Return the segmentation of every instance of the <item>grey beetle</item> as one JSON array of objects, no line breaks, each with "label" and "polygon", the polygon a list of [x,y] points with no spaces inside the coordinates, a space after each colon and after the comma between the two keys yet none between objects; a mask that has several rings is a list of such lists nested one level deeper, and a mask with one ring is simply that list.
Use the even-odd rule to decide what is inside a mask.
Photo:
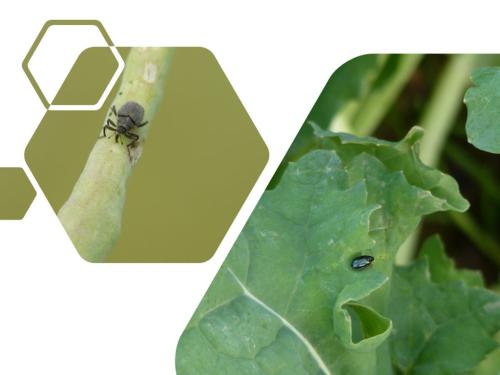
[{"label": "grey beetle", "polygon": [[118,142],[118,138],[122,135],[133,141],[131,141],[126,147],[129,149],[134,146],[139,139],[138,135],[131,132],[132,129],[142,127],[148,124],[148,121],[142,122],[144,115],[144,108],[136,102],[132,101],[128,101],[120,107],[117,113],[115,106],[113,105],[111,109],[117,120],[116,124],[110,119],[107,120],[105,125],[103,128],[103,135],[99,138],[106,137],[106,129],[112,130],[116,133],[115,138],[115,142]]}]

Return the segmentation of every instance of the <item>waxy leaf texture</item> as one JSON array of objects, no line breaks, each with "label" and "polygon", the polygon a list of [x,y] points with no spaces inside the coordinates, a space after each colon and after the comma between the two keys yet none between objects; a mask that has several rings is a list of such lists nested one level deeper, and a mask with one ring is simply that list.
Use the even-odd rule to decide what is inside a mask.
[{"label": "waxy leaf texture", "polygon": [[[316,148],[288,166],[274,189],[265,192],[230,252],[179,341],[176,361],[178,375],[266,374],[270,375],[349,374],[392,374],[394,367],[427,366],[427,356],[415,358],[414,347],[397,354],[391,341],[399,339],[406,322],[397,309],[398,290],[392,291],[394,276],[404,281],[404,271],[394,273],[394,257],[399,247],[416,228],[423,215],[445,210],[465,211],[469,204],[460,194],[456,182],[449,176],[422,164],[418,157],[418,144],[423,131],[415,127],[401,142],[390,142],[325,131],[315,126]],[[351,267],[352,258],[362,255],[372,255],[375,261],[366,269],[356,270]],[[422,282],[434,285],[428,275]],[[447,319],[443,313],[439,325]],[[463,281],[455,281],[466,288]],[[407,299],[402,299],[401,310]]]},{"label": "waxy leaf texture", "polygon": [[474,71],[471,78],[474,86],[467,90],[464,100],[467,106],[468,112],[466,126],[466,131],[469,142],[479,149],[493,153],[500,153],[500,67],[484,67]]},{"label": "waxy leaf texture", "polygon": [[[449,267],[451,261],[447,259],[442,247],[438,245],[431,248],[428,243],[419,260],[407,267],[396,267],[391,284],[391,295],[390,316],[394,325],[393,334],[390,341],[394,365],[404,374],[438,375],[443,374],[461,374],[473,369],[484,359],[487,354],[499,346],[493,336],[500,328],[500,299],[497,294],[474,285],[480,277],[470,272],[458,271]],[[446,259],[447,266],[440,268],[430,263],[435,258]],[[500,363],[497,363],[497,371],[500,371]]]}]

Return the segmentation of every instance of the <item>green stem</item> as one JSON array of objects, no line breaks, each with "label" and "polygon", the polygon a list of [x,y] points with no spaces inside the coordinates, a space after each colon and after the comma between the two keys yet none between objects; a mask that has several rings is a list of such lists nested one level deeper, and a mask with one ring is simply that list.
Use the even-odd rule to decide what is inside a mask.
[{"label": "green stem", "polygon": [[360,109],[356,115],[352,123],[352,128],[357,135],[365,136],[373,133],[394,102],[397,97],[414,72],[422,58],[421,54],[407,54],[403,55],[392,56],[386,64],[390,63],[391,58],[398,58],[395,70],[380,88],[376,88],[369,93],[360,106]]},{"label": "green stem", "polygon": [[112,104],[118,109],[127,101],[135,101],[145,109],[144,119],[149,121],[148,125],[134,130],[139,137],[136,146],[130,149],[112,139],[99,138],[91,151],[86,164],[68,199],[58,212],[58,217],[81,256],[86,260],[95,262],[104,261],[113,248],[120,234],[128,178],[140,157],[157,109],[163,97],[164,80],[170,65],[172,50],[165,48],[132,48],[129,53],[118,94]]},{"label": "green stem", "polygon": [[[477,63],[477,55],[455,55],[451,57],[434,90],[431,98],[424,112],[420,125],[426,130],[420,146],[420,157],[426,165],[435,166],[439,159],[443,149],[444,144],[454,123],[454,121],[463,103],[463,98],[465,90],[469,83],[469,76],[471,71]],[[413,260],[416,253],[416,247],[419,234],[419,230],[416,230],[400,248],[395,259],[397,264],[408,264]]]},{"label": "green stem", "polygon": [[463,105],[463,98],[466,87],[470,84],[469,76],[471,71],[477,63],[477,56],[472,54],[466,55],[456,55],[452,56],[440,78],[433,93],[430,101],[424,112],[420,125],[426,130],[420,148],[420,156],[423,162],[431,166],[435,166],[440,158],[444,144],[454,123],[454,121],[460,109]]},{"label": "green stem", "polygon": [[[366,95],[370,95],[370,93],[373,89],[373,86],[384,70],[384,68],[391,56],[384,54],[375,55],[376,65],[371,70],[366,72],[359,77],[354,78],[358,79],[359,91],[355,97],[351,97],[349,101],[344,99],[343,105],[337,108],[330,117],[329,129],[335,132],[343,132],[357,134],[357,132],[353,125],[353,120],[357,113],[364,110],[363,103]],[[343,84],[348,85],[346,82],[342,82]],[[345,64],[350,64],[353,62],[348,62]],[[345,89],[344,87],[340,87],[340,89]],[[337,83],[341,85],[341,81]],[[338,73],[335,71],[334,75]]]}]

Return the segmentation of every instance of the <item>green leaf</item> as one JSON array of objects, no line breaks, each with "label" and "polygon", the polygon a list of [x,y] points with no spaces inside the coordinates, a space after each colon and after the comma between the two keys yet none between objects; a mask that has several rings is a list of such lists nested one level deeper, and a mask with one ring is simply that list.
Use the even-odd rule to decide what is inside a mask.
[{"label": "green leaf", "polygon": [[459,374],[471,370],[491,351],[499,346],[493,336],[500,328],[500,299],[498,295],[485,289],[467,286],[462,280],[454,280],[447,275],[439,283],[432,280],[426,255],[409,267],[396,267],[392,282],[390,312],[394,327],[391,343],[391,350],[394,365],[404,374]]},{"label": "green leaf", "polygon": [[[499,344],[497,349],[489,353],[483,360],[470,374],[477,375],[498,375],[500,372],[500,346]],[[500,330],[496,335],[496,340],[500,345],[500,334]]]},{"label": "green leaf", "polygon": [[332,75],[326,84],[321,94],[312,109],[307,120],[320,124],[323,128],[327,128],[334,117],[340,112],[345,110],[346,105],[353,102],[358,101],[368,93],[372,84],[374,84],[378,75],[381,71],[387,58],[387,55],[369,54],[356,57],[346,62],[337,69]]},{"label": "green leaf", "polygon": [[[359,349],[365,351],[374,350],[387,338],[392,328],[392,322],[370,307],[359,303],[354,302],[369,297],[369,294],[379,288],[388,281],[388,277],[384,277],[380,272],[367,275],[363,280],[345,286],[340,293],[336,300],[334,311],[333,323],[337,336],[345,347],[351,349]],[[373,290],[367,290],[366,285],[373,285]],[[356,324],[352,323],[355,319]]]},{"label": "green leaf", "polygon": [[[300,374],[391,374],[388,339],[392,325],[387,316],[394,256],[400,245],[416,227],[422,215],[441,210],[454,209],[463,210],[468,206],[450,177],[422,165],[416,153],[421,131],[413,130],[402,142],[388,142],[333,133],[317,129],[319,149],[308,153],[297,162],[290,164],[276,188],[265,192],[179,341],[176,362],[178,375],[271,374],[293,375]],[[371,266],[361,271],[350,268],[352,259],[364,253],[376,258]]]},{"label": "green leaf", "polygon": [[422,56],[409,54],[399,55],[370,54],[356,57],[346,62],[333,73],[305,121],[306,125],[302,126],[270,184],[270,188],[275,186],[289,162],[297,160],[315,147],[315,137],[312,129],[306,122],[313,122],[324,129],[332,129],[336,131],[347,131],[354,134],[363,135],[371,133],[388,111],[391,105],[416,68]]},{"label": "green leaf", "polygon": [[[383,55],[370,54],[360,56],[348,61],[342,65],[333,73],[323,89],[318,99],[311,110],[306,121],[312,121],[323,128],[328,129],[333,118],[340,115],[340,113],[347,113],[352,109],[357,108],[362,99],[369,91],[370,86],[374,83],[378,73],[381,71],[383,64],[387,57]],[[313,148],[315,139],[312,128],[306,125],[301,127],[282,164],[282,169],[285,168],[289,161],[296,161]]]},{"label": "green leaf", "polygon": [[443,244],[439,235],[435,235],[428,238],[422,246],[420,257],[426,257],[429,265],[430,276],[432,281],[439,283],[456,280],[462,280],[469,286],[485,287],[480,271],[462,270],[457,270],[454,265],[452,260],[446,256]]},{"label": "green leaf", "polygon": [[[401,142],[392,142],[381,140],[371,137],[358,137],[344,133],[333,133],[322,129],[312,124],[316,134],[320,139],[317,148],[332,148],[337,151],[343,160],[349,161],[366,154],[375,156],[388,170],[401,174],[413,188],[420,189],[419,196],[405,203],[410,206],[417,204],[420,211],[419,216],[429,213],[437,208],[441,210],[455,210],[464,213],[469,207],[469,203],[461,196],[457,183],[452,177],[422,163],[419,158],[418,153],[420,142],[423,136],[423,130],[418,127],[413,127]],[[377,194],[386,194],[386,185],[384,180],[380,180],[382,185],[377,187]],[[387,203],[393,205],[396,200],[393,195],[387,195]],[[399,209],[404,209],[405,205],[399,204]],[[400,215],[401,219],[405,220],[404,215]]]},{"label": "green leaf", "polygon": [[466,131],[469,142],[479,149],[493,153],[500,153],[500,67],[485,67],[474,70],[471,79],[475,86],[468,89],[465,95],[464,101],[467,106],[468,112],[466,126]]}]

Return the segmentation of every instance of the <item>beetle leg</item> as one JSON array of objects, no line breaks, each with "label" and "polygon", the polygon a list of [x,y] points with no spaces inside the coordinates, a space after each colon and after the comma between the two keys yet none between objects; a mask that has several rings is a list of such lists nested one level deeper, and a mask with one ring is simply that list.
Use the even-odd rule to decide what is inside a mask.
[{"label": "beetle leg", "polygon": [[137,125],[138,128],[142,127],[148,124],[148,121],[145,121],[144,123]]},{"label": "beetle leg", "polygon": [[126,132],[125,135],[128,138],[133,140],[127,145],[127,148],[133,147],[134,144],[139,140],[139,136],[136,134],[128,132]]},{"label": "beetle leg", "polygon": [[128,131],[124,134],[127,138],[132,139],[133,139],[127,146],[128,153],[130,161],[132,162],[132,157],[130,151],[131,147],[134,147],[135,143],[139,140],[139,136],[137,134],[131,133]]},{"label": "beetle leg", "polygon": [[117,117],[118,117],[115,105],[114,104],[111,108],[113,114]]},{"label": "beetle leg", "polygon": [[[98,138],[101,138],[106,137],[106,129],[109,129],[113,131],[116,131],[116,127],[115,123],[112,120],[108,119],[104,127],[103,128],[103,135]],[[114,125],[115,127],[113,127]]]}]

